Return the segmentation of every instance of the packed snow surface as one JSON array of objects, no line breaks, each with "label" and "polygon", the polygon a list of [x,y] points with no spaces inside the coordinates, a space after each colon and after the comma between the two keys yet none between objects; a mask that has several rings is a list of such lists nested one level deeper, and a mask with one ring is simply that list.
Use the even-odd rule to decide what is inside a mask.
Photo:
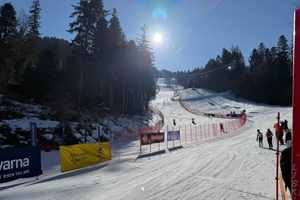
[{"label": "packed snow surface", "polygon": [[[140,155],[140,144],[138,140],[129,142],[111,144],[112,148],[112,160],[65,173],[60,173],[60,162],[59,151],[42,152],[42,169],[45,173],[37,179],[33,178],[20,179],[0,185],[0,200],[39,199],[66,199],[79,200],[86,199],[90,200],[97,199],[180,199],[211,200],[230,199],[234,200],[243,199],[258,199],[267,200],[276,198],[276,145],[274,140],[274,149],[268,149],[266,138],[264,138],[264,148],[259,148],[256,139],[257,129],[261,130],[264,136],[268,127],[274,132],[273,126],[276,121],[277,113],[280,112],[282,120],[287,119],[291,128],[292,122],[292,107],[271,106],[234,98],[230,93],[216,93],[206,89],[183,89],[177,85],[175,80],[161,78],[156,80],[159,93],[151,99],[151,104],[163,112],[165,119],[165,124],[161,131],[166,131],[166,127],[171,127],[174,118],[181,127],[190,126],[192,117],[198,125],[225,122],[231,119],[217,118],[211,118],[192,114],[182,108],[178,101],[170,101],[170,98],[181,98],[187,106],[196,110],[221,114],[246,110],[247,120],[246,125],[232,133],[220,137],[194,142],[182,142],[182,147],[175,150],[165,148],[157,154],[144,153]],[[179,89],[175,95],[173,89]],[[286,147],[280,146],[280,151]]]}]

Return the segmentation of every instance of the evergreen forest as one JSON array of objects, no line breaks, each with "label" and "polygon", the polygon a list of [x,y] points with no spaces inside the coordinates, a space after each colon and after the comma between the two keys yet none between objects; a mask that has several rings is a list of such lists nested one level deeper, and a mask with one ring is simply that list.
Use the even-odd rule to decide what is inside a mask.
[{"label": "evergreen forest", "polygon": [[147,26],[143,25],[136,41],[127,41],[120,24],[116,8],[109,11],[104,9],[103,0],[82,0],[73,6],[74,12],[70,14],[71,21],[67,31],[75,35],[71,42],[53,37],[41,37],[39,30],[41,26],[41,8],[39,0],[33,0],[28,14],[22,9],[18,14],[10,2],[0,6],[0,94],[4,94],[8,98],[23,101],[27,99],[33,99],[40,103],[52,106],[60,112],[61,121],[69,120],[68,111],[73,110],[80,112],[88,109],[98,115],[126,115],[141,114],[148,109],[149,98],[155,95],[154,68],[154,56],[148,42]]},{"label": "evergreen forest", "polygon": [[147,33],[147,25],[143,25],[136,40],[127,41],[119,20],[117,11],[114,7],[110,12],[103,7],[103,0],[82,0],[73,6],[74,12],[69,14],[72,21],[66,29],[75,36],[71,42],[53,37],[41,37],[39,30],[41,26],[40,5],[40,0],[33,0],[28,14],[23,10],[17,13],[12,4],[6,3],[0,6],[0,93],[9,98],[21,101],[32,98],[39,103],[50,105],[60,111],[60,121],[68,121],[68,110],[75,110],[81,112],[87,109],[99,115],[123,115],[143,114],[148,108],[149,98],[155,95],[155,85],[154,78],[167,77],[177,78],[178,82],[186,88],[197,87],[204,87],[219,92],[231,91],[235,96],[261,103],[284,105],[288,106],[292,104],[293,56],[293,50],[283,35],[279,37],[276,47],[268,48],[262,43],[254,49],[246,62],[239,46],[232,45],[229,51],[223,47],[221,55],[217,55],[215,59],[210,59],[204,67],[197,68],[192,71],[182,71],[172,72],[165,70],[160,71],[155,68],[154,55],[150,46]]}]

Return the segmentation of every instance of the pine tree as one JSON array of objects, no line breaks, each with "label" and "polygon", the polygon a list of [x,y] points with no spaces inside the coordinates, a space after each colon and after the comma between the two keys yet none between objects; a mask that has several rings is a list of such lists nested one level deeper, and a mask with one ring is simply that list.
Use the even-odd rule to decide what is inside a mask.
[{"label": "pine tree", "polygon": [[0,7],[0,92],[4,90],[8,83],[13,81],[14,79],[14,68],[13,68],[16,58],[15,60],[16,48],[16,41],[15,43],[17,21],[16,17],[16,13],[13,6],[9,3],[5,3],[4,5]]},{"label": "pine tree", "polygon": [[138,48],[140,56],[140,70],[138,76],[139,76],[139,80],[137,85],[136,100],[137,98],[136,105],[136,109],[141,112],[146,109],[148,108],[148,104],[149,100],[150,97],[155,94],[154,79],[154,74],[153,70],[154,66],[154,55],[151,48],[150,47],[147,32],[148,28],[146,24],[141,28],[142,32],[141,39],[138,39],[139,43]]},{"label": "pine tree", "polygon": [[[125,36],[120,25],[116,9],[114,8],[113,10],[111,19],[109,21],[109,32],[110,38],[109,36],[110,46],[110,90],[109,94],[110,98],[110,114],[113,114],[115,90],[115,87],[116,83],[120,82],[120,75],[118,78],[117,75],[120,70],[121,65],[118,63],[116,58],[120,52],[121,45],[122,46],[124,46],[125,42]],[[124,92],[123,95],[125,95]]]},{"label": "pine tree", "polygon": [[31,15],[29,17],[29,25],[30,29],[29,31],[28,48],[30,48],[31,67],[36,65],[37,60],[40,36],[41,35],[39,31],[40,25],[40,14],[41,10],[40,5],[40,0],[33,0],[32,5],[29,11]]},{"label": "pine tree", "polygon": [[92,49],[95,27],[94,29],[94,24],[96,20],[93,12],[88,0],[80,0],[77,6],[72,5],[75,11],[70,15],[70,19],[76,17],[75,21],[69,24],[70,30],[69,28],[68,32],[73,33],[77,33],[74,39],[72,40],[73,54],[76,59],[75,62],[78,67],[79,77],[78,97],[79,97],[78,104],[79,102],[79,111],[80,107],[82,95],[84,80],[84,74],[87,70],[88,63]]}]

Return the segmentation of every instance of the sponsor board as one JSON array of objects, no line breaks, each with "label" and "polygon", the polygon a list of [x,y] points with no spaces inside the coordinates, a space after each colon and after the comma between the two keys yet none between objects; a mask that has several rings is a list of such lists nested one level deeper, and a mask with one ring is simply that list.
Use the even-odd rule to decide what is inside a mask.
[{"label": "sponsor board", "polygon": [[164,142],[164,132],[160,133],[142,133],[141,136],[141,144],[144,145],[155,143],[159,143]]},{"label": "sponsor board", "polygon": [[34,146],[32,147],[21,148],[7,149],[0,149],[0,183],[2,183],[14,180],[20,178],[24,178],[37,176],[42,174],[43,173],[41,169],[41,148],[38,146]]},{"label": "sponsor board", "polygon": [[80,144],[76,145],[60,146],[61,169],[61,172],[64,172],[76,169],[95,164],[106,161],[111,160],[111,153],[110,142],[105,142],[101,143],[96,143]]},{"label": "sponsor board", "polygon": [[167,136],[167,141],[181,140],[180,139],[180,131],[168,131]]}]

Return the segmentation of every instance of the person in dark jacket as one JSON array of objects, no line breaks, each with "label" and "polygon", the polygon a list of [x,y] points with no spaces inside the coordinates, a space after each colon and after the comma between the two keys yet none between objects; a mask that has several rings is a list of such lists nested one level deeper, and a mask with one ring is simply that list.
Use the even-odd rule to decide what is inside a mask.
[{"label": "person in dark jacket", "polygon": [[287,131],[285,135],[285,140],[287,147],[291,146],[292,140],[291,129],[287,129],[286,131]]},{"label": "person in dark jacket", "polygon": [[267,129],[267,131],[266,135],[269,147],[269,148],[273,148],[273,144],[272,141],[273,133],[269,130],[271,129]]},{"label": "person in dark jacket", "polygon": [[282,176],[286,186],[287,187],[289,188],[291,194],[291,176],[292,156],[292,147],[288,147],[281,152],[280,165],[282,173]]}]

